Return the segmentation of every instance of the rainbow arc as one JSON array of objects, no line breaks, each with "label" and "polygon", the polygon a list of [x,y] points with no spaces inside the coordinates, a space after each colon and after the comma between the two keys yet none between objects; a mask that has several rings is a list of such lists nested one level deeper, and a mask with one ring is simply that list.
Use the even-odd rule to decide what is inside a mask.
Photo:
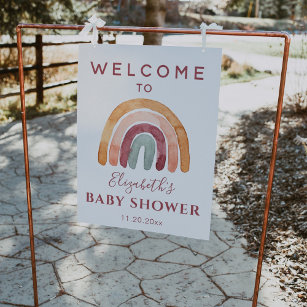
[{"label": "rainbow arc", "polygon": [[110,115],[103,130],[99,147],[98,156],[98,162],[102,165],[106,165],[109,155],[109,162],[113,167],[119,164],[126,169],[128,164],[130,168],[135,169],[139,154],[140,148],[144,146],[145,150],[144,157],[144,169],[147,170],[151,169],[156,154],[156,169],[159,171],[164,169],[167,160],[167,167],[170,172],[175,172],[178,166],[178,150],[180,155],[180,168],[182,172],[188,172],[190,165],[189,143],[186,131],[182,124],[175,114],[167,107],[160,102],[148,99],[141,99],[139,98],[126,101],[117,106]]}]

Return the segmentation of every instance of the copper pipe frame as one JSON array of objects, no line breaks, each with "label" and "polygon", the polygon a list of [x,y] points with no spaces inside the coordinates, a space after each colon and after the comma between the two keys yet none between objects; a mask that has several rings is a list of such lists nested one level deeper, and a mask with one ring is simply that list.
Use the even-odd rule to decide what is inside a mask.
[{"label": "copper pipe frame", "polygon": [[[206,33],[210,35],[215,35],[263,37],[284,38],[284,50],[278,100],[271,158],[270,165],[265,205],[262,230],[261,240],[258,257],[257,271],[256,274],[252,307],[257,307],[259,288],[267,228],[270,203],[276,159],[277,147],[282,110],[283,101],[286,77],[287,66],[289,54],[290,38],[289,34],[285,32],[261,31],[257,31],[207,30]],[[19,24],[16,29],[17,33],[18,62],[19,68],[20,92],[23,135],[25,170],[29,229],[30,244],[31,250],[32,273],[34,296],[34,306],[38,307],[38,297],[36,271],[35,251],[33,225],[31,197],[30,178],[27,133],[26,111],[25,102],[24,79],[22,49],[21,29],[39,29],[62,30],[82,30],[85,25],[69,25],[47,24]],[[201,34],[201,31],[196,29],[152,27],[137,27],[115,26],[107,26],[97,29],[100,31],[128,32],[144,32],[176,34]]]}]

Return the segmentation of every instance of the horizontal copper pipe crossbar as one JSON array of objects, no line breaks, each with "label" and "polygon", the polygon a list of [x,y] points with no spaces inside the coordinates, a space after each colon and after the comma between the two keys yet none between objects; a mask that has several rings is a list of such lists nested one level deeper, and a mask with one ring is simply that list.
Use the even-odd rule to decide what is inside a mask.
[{"label": "horizontal copper pipe crossbar", "polygon": [[[281,75],[278,100],[275,125],[271,158],[266,197],[260,246],[259,251],[253,298],[252,307],[256,307],[257,305],[264,249],[268,220],[272,186],[276,159],[277,146],[281,117],[286,76],[287,64],[289,55],[290,37],[288,33],[284,32],[261,31],[213,30],[207,30],[206,33],[210,35],[244,36],[249,37],[263,37],[282,38],[285,40]],[[35,307],[38,307],[38,297],[36,273],[36,268],[32,210],[31,198],[30,177],[28,149],[25,98],[22,48],[21,29],[73,30],[82,30],[85,25],[69,25],[47,24],[19,24],[16,29],[17,35],[18,58],[19,68],[20,91],[23,135],[25,170],[27,198],[28,212],[29,232],[31,252],[32,271],[34,298]],[[101,31],[112,32],[146,32],[172,34],[201,34],[201,30],[197,29],[150,27],[137,27],[115,26],[106,26],[97,29]]]},{"label": "horizontal copper pipe crossbar", "polygon": [[[118,26],[105,26],[103,27],[98,27],[98,31],[113,32],[132,32],[143,33],[145,32],[171,34],[201,34],[201,30],[197,29],[175,28],[151,27],[140,27]],[[275,37],[284,38],[290,42],[290,37],[288,33],[284,32],[266,31],[251,31],[229,30],[207,30],[205,34],[214,35],[219,35],[242,36],[247,36],[270,37]],[[70,25],[48,24],[19,24],[16,29],[39,29],[62,30],[82,30],[84,27],[84,25]]]}]

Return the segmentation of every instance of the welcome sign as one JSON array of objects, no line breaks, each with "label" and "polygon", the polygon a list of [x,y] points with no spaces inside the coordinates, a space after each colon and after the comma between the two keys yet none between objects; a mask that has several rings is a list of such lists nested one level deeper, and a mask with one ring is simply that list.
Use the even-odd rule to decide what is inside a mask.
[{"label": "welcome sign", "polygon": [[171,234],[200,239],[209,239],[217,123],[219,86],[221,61],[221,49],[207,48],[205,52],[198,48],[148,46],[102,45],[81,45],[79,51],[78,96],[78,221],[83,222]]}]

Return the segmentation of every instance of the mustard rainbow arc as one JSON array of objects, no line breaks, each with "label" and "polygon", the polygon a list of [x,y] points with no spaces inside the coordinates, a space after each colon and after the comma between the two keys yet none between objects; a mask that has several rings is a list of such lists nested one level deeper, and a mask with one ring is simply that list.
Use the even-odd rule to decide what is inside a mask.
[{"label": "mustard rainbow arc", "polygon": [[119,164],[126,169],[128,164],[130,168],[135,169],[140,149],[143,145],[145,147],[144,160],[144,170],[150,170],[156,152],[156,169],[159,171],[164,169],[167,160],[167,168],[171,173],[175,172],[178,166],[178,148],[180,155],[180,168],[182,172],[188,172],[190,168],[189,140],[185,129],[178,117],[165,105],[157,101],[149,99],[135,98],[124,102],[120,104],[113,110],[106,123],[103,130],[99,146],[98,157],[98,162],[102,165],[106,165],[109,156],[109,162],[113,167]]}]

